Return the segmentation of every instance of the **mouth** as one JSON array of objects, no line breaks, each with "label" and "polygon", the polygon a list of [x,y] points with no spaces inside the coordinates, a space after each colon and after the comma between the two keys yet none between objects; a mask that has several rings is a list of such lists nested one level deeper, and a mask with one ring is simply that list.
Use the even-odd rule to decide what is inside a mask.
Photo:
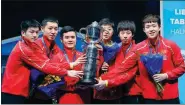
[{"label": "mouth", "polygon": [[125,42],[129,40],[125,39],[122,41],[126,41]]},{"label": "mouth", "polygon": [[123,43],[127,43],[129,41],[127,40],[122,40]]},{"label": "mouth", "polygon": [[68,43],[68,45],[73,45],[73,43]]},{"label": "mouth", "polygon": [[108,35],[102,35],[106,38],[108,38],[110,36]]},{"label": "mouth", "polygon": [[155,33],[156,32],[151,32],[148,34],[153,36]]},{"label": "mouth", "polygon": [[54,35],[50,35],[50,38],[54,38],[55,36]]},{"label": "mouth", "polygon": [[38,38],[33,38],[31,39],[35,41],[37,39]]},{"label": "mouth", "polygon": [[74,47],[74,44],[72,43],[68,43],[67,46],[70,47]]}]

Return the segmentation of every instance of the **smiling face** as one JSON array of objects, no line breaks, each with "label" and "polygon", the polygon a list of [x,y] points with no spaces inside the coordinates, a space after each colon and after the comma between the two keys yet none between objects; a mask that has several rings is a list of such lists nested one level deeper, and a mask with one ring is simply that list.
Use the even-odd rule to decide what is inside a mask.
[{"label": "smiling face", "polygon": [[158,23],[156,22],[148,22],[150,23],[145,23],[144,26],[143,30],[149,39],[154,39],[158,37],[160,30],[161,29]]},{"label": "smiling face", "polygon": [[70,32],[63,33],[63,36],[61,40],[62,40],[64,47],[71,49],[73,49],[75,47],[76,43],[76,33],[73,31],[68,31]]},{"label": "smiling face", "polygon": [[51,41],[54,40],[58,32],[58,24],[54,22],[47,22],[47,24],[46,25],[42,27],[43,35],[47,37],[47,39]]}]

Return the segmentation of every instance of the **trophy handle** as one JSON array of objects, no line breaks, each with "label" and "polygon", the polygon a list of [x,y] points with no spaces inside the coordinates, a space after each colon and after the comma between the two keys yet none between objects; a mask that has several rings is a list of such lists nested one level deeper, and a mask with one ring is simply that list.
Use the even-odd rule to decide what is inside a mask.
[{"label": "trophy handle", "polygon": [[82,31],[85,31],[86,33],[83,34],[86,34],[88,32],[87,31],[86,28],[82,28],[84,27],[80,28],[79,33],[82,33]]},{"label": "trophy handle", "polygon": [[[82,27],[83,28],[80,28],[79,32],[83,37],[83,38],[86,43],[86,35],[87,31],[86,28]],[[84,31],[85,31],[85,33],[81,32]]]}]

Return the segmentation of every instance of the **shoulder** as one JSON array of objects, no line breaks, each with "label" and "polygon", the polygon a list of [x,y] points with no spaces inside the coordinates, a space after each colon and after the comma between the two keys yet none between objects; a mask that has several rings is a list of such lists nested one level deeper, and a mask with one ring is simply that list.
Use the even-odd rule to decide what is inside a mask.
[{"label": "shoulder", "polygon": [[15,45],[21,50],[28,49],[29,47],[25,42],[21,41],[20,41]]},{"label": "shoulder", "polygon": [[162,44],[163,44],[168,47],[177,46],[177,45],[174,41],[166,39],[167,38],[162,38]]},{"label": "shoulder", "polygon": [[146,40],[143,41],[139,43],[134,45],[132,49],[136,51],[139,51],[147,47],[148,44]]},{"label": "shoulder", "polygon": [[40,38],[38,39],[34,42],[34,43],[39,46],[42,47],[43,46],[42,39]]},{"label": "shoulder", "polygon": [[162,41],[162,44],[170,50],[173,52],[171,53],[173,53],[178,50],[180,50],[180,48],[174,41],[163,38],[162,37],[161,43]]},{"label": "shoulder", "polygon": [[25,42],[19,41],[18,44],[18,49],[20,50],[21,54],[25,55],[29,55],[30,51],[31,53],[32,51],[31,47],[26,44]]},{"label": "shoulder", "polygon": [[24,46],[23,42],[22,44],[21,41],[18,41],[12,50],[11,53],[20,51],[20,46]]},{"label": "shoulder", "polygon": [[18,46],[20,50],[23,54],[27,54],[32,53],[30,54],[34,53],[39,52],[43,50],[42,48],[38,43],[37,41],[36,43],[37,39],[35,42],[30,42],[32,43],[27,44],[24,42],[20,41],[18,42]]}]

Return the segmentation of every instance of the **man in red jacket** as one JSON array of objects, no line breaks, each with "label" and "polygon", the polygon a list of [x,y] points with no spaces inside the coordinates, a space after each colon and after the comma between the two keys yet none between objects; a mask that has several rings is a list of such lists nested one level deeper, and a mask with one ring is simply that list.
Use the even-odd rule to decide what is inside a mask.
[{"label": "man in red jacket", "polygon": [[[2,103],[6,104],[10,104],[17,103],[17,104],[24,103],[26,98],[29,96],[29,87],[30,71],[29,69],[33,67],[43,72],[48,74],[52,74],[62,76],[66,75],[74,77],[78,77],[79,75],[84,74],[80,71],[73,71],[75,70],[68,71],[65,69],[60,67],[55,65],[60,65],[62,66],[64,62],[60,63],[52,63],[47,55],[45,51],[44,46],[38,46],[40,45],[33,41],[35,41],[35,39],[37,39],[40,26],[40,25],[37,21],[33,20],[29,20],[21,23],[21,27],[22,41],[20,41],[16,44],[9,57],[7,63],[5,72],[3,77],[2,86]],[[58,23],[50,22],[45,22],[46,24],[44,25],[51,24],[55,26],[55,27],[51,26],[46,28],[52,32],[47,36],[52,39],[54,39],[53,38],[55,34],[55,30],[58,31]],[[11,99],[12,100],[7,100],[7,99]]]},{"label": "man in red jacket", "polygon": [[[78,51],[75,49],[76,45],[76,41],[77,41],[76,37],[76,33],[73,27],[69,26],[64,26],[61,31],[61,35],[60,37],[64,47],[56,57],[58,57],[55,59],[61,60],[65,60],[69,63],[70,63],[74,64],[72,68],[68,68],[68,70],[72,70],[73,69],[78,71],[82,71],[82,63],[83,65],[86,61],[86,57],[83,53]],[[64,92],[59,99],[59,104],[82,104],[86,103],[90,104],[91,92],[89,89],[85,89],[75,88],[77,87],[77,83],[79,82],[81,77],[73,77],[66,76],[64,77],[65,83],[65,85],[62,89],[63,93]]]},{"label": "man in red jacket", "polygon": [[[120,40],[122,41],[121,46],[121,47],[117,53],[116,56],[115,61],[113,65],[112,64],[110,69],[110,66],[108,64],[104,63],[105,64],[101,67],[105,70],[109,69],[108,70],[108,72],[119,66],[121,63],[121,62],[129,52],[133,49],[135,45],[135,41],[132,39],[135,33],[136,27],[134,22],[132,21],[127,20],[125,21],[121,21],[119,22],[117,27],[117,31],[119,34]],[[127,83],[123,85],[117,87],[117,90],[110,89],[109,91],[103,90],[106,92],[114,92],[116,93],[116,90],[118,95],[121,94],[121,96],[120,103],[127,104],[137,104],[141,103],[142,96],[141,92],[142,93],[140,86],[140,80],[139,73],[138,71],[134,78]],[[112,76],[109,74],[110,77],[105,77],[110,79],[114,77],[112,74]],[[116,94],[115,93],[115,96],[109,97],[112,98],[116,97]],[[133,69],[138,69],[138,67],[134,67]],[[119,92],[118,90],[119,88]]]},{"label": "man in red jacket", "polygon": [[[106,64],[108,65],[109,63],[109,69],[111,69],[113,67],[112,62],[114,62],[115,57],[116,53],[117,50],[118,52],[118,43],[112,41],[112,37],[114,33],[114,29],[113,31],[114,26],[114,22],[108,18],[104,18],[100,20],[99,24],[101,27],[103,31],[101,33],[100,40],[101,38],[101,43],[103,47],[103,53],[104,65]],[[119,91],[117,87],[109,90],[105,90],[101,91],[94,90],[93,103],[96,104],[114,104],[119,103],[119,100],[122,95],[120,89]],[[104,69],[104,66],[103,68],[98,70],[96,76],[98,77],[103,73],[107,72],[108,71]],[[101,64],[100,66],[102,66]]]},{"label": "man in red jacket", "polygon": [[[76,33],[73,27],[69,26],[64,26],[61,31],[61,36],[60,36],[62,44],[63,42],[64,49],[59,52],[55,57],[54,55],[54,59],[60,61],[66,60],[69,64],[72,63],[73,65],[73,67],[71,68],[66,68],[69,70],[73,69],[79,71],[83,70],[83,65],[86,61],[86,55],[80,52],[75,49],[76,43]],[[59,94],[62,93],[60,98],[59,99],[59,104],[90,104],[91,102],[91,95],[92,97],[91,90],[93,89],[89,88],[80,88],[78,84],[77,84],[80,80],[81,77],[76,78],[67,76],[64,77],[65,83],[65,84],[62,88],[61,86],[61,90],[58,91]],[[97,46],[99,49],[101,48]]]},{"label": "man in red jacket", "polygon": [[[107,74],[101,77],[104,80],[99,80],[99,83],[95,86],[97,90],[107,87],[112,87],[127,83],[130,79],[132,79],[136,72],[137,71],[132,69],[133,67],[138,66],[139,68],[142,93],[145,100],[144,100],[146,104],[166,104],[170,103],[173,104],[177,104],[179,103],[178,82],[178,77],[180,77],[185,71],[185,66],[183,58],[180,52],[180,48],[172,41],[168,40],[164,38],[160,35],[160,17],[156,15],[150,15],[152,14],[145,16],[143,20],[143,29],[146,34],[148,38],[135,46],[132,51],[122,62],[120,66],[116,69],[115,77],[111,79],[106,79],[106,75],[110,75],[108,74]],[[148,70],[141,61],[140,57],[143,55],[150,54],[148,53],[157,54],[161,54],[163,57],[163,63],[162,67],[161,72],[152,76],[150,76]],[[155,83],[160,83],[158,82],[162,83],[164,90],[159,95],[156,89]]]}]

